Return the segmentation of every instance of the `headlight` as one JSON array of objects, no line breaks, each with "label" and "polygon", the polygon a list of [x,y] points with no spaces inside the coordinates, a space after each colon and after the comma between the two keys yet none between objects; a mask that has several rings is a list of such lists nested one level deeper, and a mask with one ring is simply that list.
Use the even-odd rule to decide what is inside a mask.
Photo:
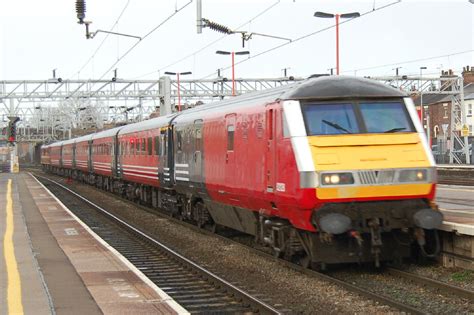
[{"label": "headlight", "polygon": [[326,173],[321,175],[321,181],[322,185],[345,185],[354,184],[354,178],[352,174],[353,173]]},{"label": "headlight", "polygon": [[401,170],[399,174],[399,182],[427,182],[428,180],[428,170],[426,169],[413,169],[409,170]]}]

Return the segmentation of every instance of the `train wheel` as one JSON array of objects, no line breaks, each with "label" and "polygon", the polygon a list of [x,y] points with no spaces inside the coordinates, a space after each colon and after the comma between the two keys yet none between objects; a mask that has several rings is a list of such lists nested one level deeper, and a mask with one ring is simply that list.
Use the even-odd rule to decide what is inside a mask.
[{"label": "train wheel", "polygon": [[199,201],[194,205],[193,210],[193,217],[196,222],[198,227],[200,228],[211,227],[214,223],[206,206],[202,201]]},{"label": "train wheel", "polygon": [[311,267],[311,260],[309,256],[305,255],[305,256],[298,259],[299,264],[303,267],[303,268],[308,269]]},{"label": "train wheel", "polygon": [[210,227],[210,231],[215,234],[216,232],[217,234],[218,229],[218,225],[216,223],[212,223]]}]

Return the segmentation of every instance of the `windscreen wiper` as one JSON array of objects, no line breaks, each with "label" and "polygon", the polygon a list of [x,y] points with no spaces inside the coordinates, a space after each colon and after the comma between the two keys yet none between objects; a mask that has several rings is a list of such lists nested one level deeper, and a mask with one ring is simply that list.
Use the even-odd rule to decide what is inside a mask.
[{"label": "windscreen wiper", "polygon": [[407,129],[405,128],[401,127],[403,128],[393,128],[384,132],[385,133],[392,133],[400,131]]},{"label": "windscreen wiper", "polygon": [[340,130],[346,132],[346,133],[350,134],[353,133],[343,127],[336,123],[331,122],[326,120],[322,120],[322,122],[338,130]]}]

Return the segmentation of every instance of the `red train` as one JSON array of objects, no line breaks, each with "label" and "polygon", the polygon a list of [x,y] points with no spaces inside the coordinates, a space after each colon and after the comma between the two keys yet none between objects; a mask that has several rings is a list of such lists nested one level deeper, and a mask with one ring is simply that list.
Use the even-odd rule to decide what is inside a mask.
[{"label": "red train", "polygon": [[[435,164],[411,99],[405,93],[371,80],[339,76],[315,78],[262,92],[252,93],[173,114],[42,147],[42,164],[46,169],[87,182],[154,207],[159,207],[185,219],[194,221],[200,226],[225,226],[254,236],[257,242],[270,246],[275,254],[309,265],[348,262],[377,262],[411,256],[409,244],[419,241],[421,251],[425,252],[425,235],[436,235],[435,229],[442,223],[442,216],[433,203],[436,179]],[[433,252],[440,246],[436,237]]]}]

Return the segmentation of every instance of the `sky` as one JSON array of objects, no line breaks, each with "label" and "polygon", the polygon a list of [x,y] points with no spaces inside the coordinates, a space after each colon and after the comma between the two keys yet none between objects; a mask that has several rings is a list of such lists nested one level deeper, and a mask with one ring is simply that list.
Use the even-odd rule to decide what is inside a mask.
[{"label": "sky", "polygon": [[304,77],[317,73],[328,73],[335,65],[335,19],[322,19],[313,17],[315,11],[335,13],[361,12],[362,17],[350,20],[341,20],[340,31],[340,74],[363,76],[381,76],[394,75],[397,66],[400,74],[417,75],[421,66],[427,67],[423,74],[435,76],[442,70],[453,69],[458,75],[464,66],[474,66],[474,5],[467,0],[256,0],[202,0],[202,17],[226,26],[233,30],[258,33],[292,39],[292,41],[255,35],[242,47],[241,34],[224,35],[205,27],[199,35],[196,29],[196,0],[86,0],[86,20],[91,22],[90,31],[107,30],[143,37],[140,42],[135,38],[97,33],[93,39],[86,39],[85,26],[77,23],[74,0],[5,0],[0,2],[0,80],[45,80],[52,77],[52,70],[56,69],[57,76],[66,79],[96,79],[113,77],[113,69],[117,69],[118,78],[127,79],[158,79],[165,71],[178,72],[191,71],[190,80],[217,77],[217,69],[222,69],[223,76],[230,76],[231,56],[215,55],[215,50],[238,51],[250,51],[249,56],[236,56],[236,78],[270,78],[282,76],[285,67],[288,75]]}]

